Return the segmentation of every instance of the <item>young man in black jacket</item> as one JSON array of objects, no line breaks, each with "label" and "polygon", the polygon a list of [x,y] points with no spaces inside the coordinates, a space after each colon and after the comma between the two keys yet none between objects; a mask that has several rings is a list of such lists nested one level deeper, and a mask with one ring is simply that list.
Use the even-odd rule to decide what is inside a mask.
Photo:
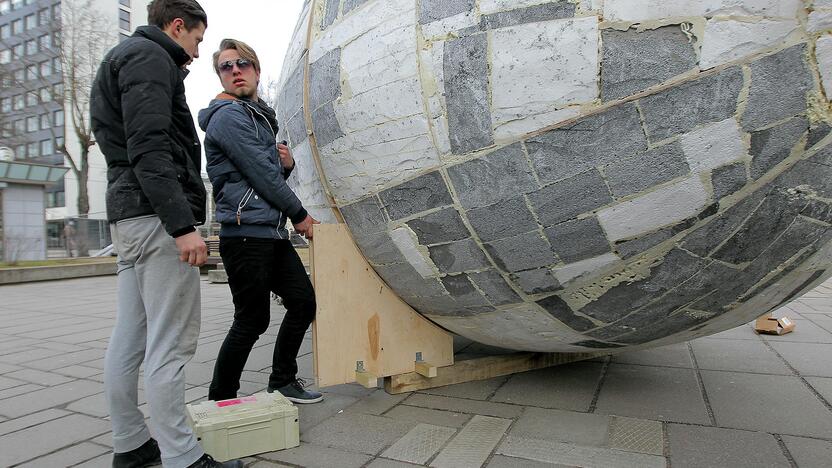
[{"label": "young man in black jacket", "polygon": [[[204,452],[186,421],[184,402],[185,381],[184,368],[195,352],[200,325],[200,295],[198,266],[205,262],[208,248],[194,227],[204,222],[206,194],[200,175],[200,146],[185,96],[185,67],[198,57],[198,47],[207,26],[207,15],[195,0],[153,0],[148,7],[148,26],[143,26],[104,56],[92,88],[90,110],[93,131],[108,164],[107,210],[118,261],[118,306],[116,322],[106,353],[105,388],[113,430],[114,467],[145,467],[161,462],[166,467],[243,467],[239,459],[219,464]],[[152,438],[137,403],[138,374],[144,361],[145,392],[157,441]]]}]

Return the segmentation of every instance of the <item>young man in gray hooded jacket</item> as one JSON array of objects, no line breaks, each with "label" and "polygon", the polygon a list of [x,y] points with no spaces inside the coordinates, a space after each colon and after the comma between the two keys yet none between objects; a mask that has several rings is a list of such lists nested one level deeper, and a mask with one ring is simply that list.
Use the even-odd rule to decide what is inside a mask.
[{"label": "young man in gray hooded jacket", "polygon": [[225,90],[198,114],[200,126],[206,132],[205,145],[208,172],[216,204],[216,219],[221,223],[220,249],[235,307],[234,321],[220,349],[209,393],[211,401],[235,398],[240,385],[240,377],[251,349],[270,323],[270,291],[282,298],[286,313],[277,336],[268,391],[278,391],[295,403],[314,403],[322,400],[322,394],[304,388],[305,383],[297,377],[297,355],[305,333],[314,318],[316,305],[313,288],[285,228],[286,219],[291,219],[296,232],[312,238],[312,225],[319,223],[310,216],[285,181],[295,166],[288,148],[275,140],[278,129],[274,110],[258,99],[257,91],[260,74],[260,64],[253,49],[241,41],[225,38],[213,57],[215,70]]}]

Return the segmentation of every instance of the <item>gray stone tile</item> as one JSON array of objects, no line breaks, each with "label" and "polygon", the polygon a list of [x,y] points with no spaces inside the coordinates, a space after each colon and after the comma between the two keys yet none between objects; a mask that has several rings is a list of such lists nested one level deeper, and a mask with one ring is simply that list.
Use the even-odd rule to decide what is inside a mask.
[{"label": "gray stone tile", "polygon": [[91,443],[84,442],[77,445],[74,445],[21,465],[18,467],[35,468],[58,467],[73,466],[78,463],[89,460],[110,452],[110,449]]},{"label": "gray stone tile", "polygon": [[360,400],[356,397],[333,393],[325,393],[324,401],[314,404],[298,405],[300,430],[300,434],[304,434],[314,427],[326,420],[344,411],[357,401]]},{"label": "gray stone tile", "polygon": [[468,275],[470,279],[485,295],[491,304],[497,306],[522,302],[522,300],[499,273],[493,270],[474,273]]},{"label": "gray stone tile", "polygon": [[522,413],[522,408],[518,406],[505,404],[496,402],[471,400],[434,395],[420,394],[414,394],[402,403],[405,405],[471,414],[479,415],[492,416],[500,418],[515,418]]},{"label": "gray stone tile", "polygon": [[312,112],[312,121],[314,132],[317,138],[318,145],[322,147],[327,145],[345,135],[345,134],[338,121],[335,114],[333,104],[330,102],[324,104],[320,107]]},{"label": "gray stone tile", "polygon": [[421,393],[443,396],[460,398],[478,400],[487,400],[499,388],[507,381],[508,377],[503,376],[485,380],[481,380],[422,390]]},{"label": "gray stone tile", "polygon": [[380,192],[379,196],[392,220],[399,219],[415,215],[420,212],[453,204],[449,191],[439,171],[434,171],[403,183],[392,188]]},{"label": "gray stone tile", "polygon": [[534,168],[544,184],[575,176],[594,168],[647,149],[647,142],[636,107],[632,104],[624,104],[600,113],[582,118],[574,124],[555,129],[525,141]]},{"label": "gray stone tile", "polygon": [[658,421],[654,421],[641,419],[616,416],[611,418],[609,437],[609,445],[612,449],[663,456],[665,451],[664,448],[665,445],[663,423]]},{"label": "gray stone tile", "polygon": [[366,468],[406,468],[420,466],[424,465],[416,465],[409,463],[393,460],[382,458],[375,458]]},{"label": "gray stone tile", "polygon": [[349,407],[346,411],[352,413],[379,415],[389,410],[401,402],[408,395],[390,395],[380,388],[369,395],[362,398],[357,402]]},{"label": "gray stone tile", "polygon": [[511,424],[511,420],[477,415],[441,450],[429,466],[437,468],[473,468],[482,466],[497,445],[504,436],[506,431]]},{"label": "gray stone tile", "polygon": [[778,356],[774,353],[763,343],[757,340],[699,339],[691,342],[697,362],[699,368],[707,370],[719,370],[741,372],[751,372],[769,374],[792,375],[791,371],[785,366]]},{"label": "gray stone tile", "polygon": [[422,245],[429,245],[450,242],[467,238],[472,236],[465,226],[459,213],[453,208],[447,208],[407,222],[406,224],[414,231]]},{"label": "gray stone tile", "polygon": [[0,402],[6,399],[14,397],[22,394],[29,393],[39,390],[44,389],[44,387],[39,385],[29,384],[26,384],[17,386],[3,390],[0,390]]},{"label": "gray stone tile", "polygon": [[735,114],[739,95],[744,83],[742,70],[738,67],[731,67],[716,74],[694,80],[640,100],[648,135],[653,143],[690,131],[701,124],[723,121]]},{"label": "gray stone tile", "polygon": [[696,67],[698,59],[694,47],[678,25],[672,25],[659,28],[640,31],[633,29],[621,31],[610,29],[602,29],[603,56],[601,68],[601,97],[605,101],[626,97],[668,80]]},{"label": "gray stone tile", "polygon": [[565,301],[557,295],[553,295],[538,301],[537,304],[541,306],[555,318],[566,325],[577,331],[582,332],[595,328],[596,324],[584,316],[577,315]]},{"label": "gray stone tile", "polygon": [[438,426],[426,424],[419,424],[382,453],[384,457],[397,460],[419,464],[424,464],[435,455],[452,436],[457,432],[454,428]]},{"label": "gray stone tile", "polygon": [[721,428],[668,424],[667,429],[669,438],[670,458],[673,467],[757,467],[761,466],[772,467],[790,467],[789,463],[780,449],[777,440],[770,434]]},{"label": "gray stone tile", "polygon": [[340,6],[341,0],[326,0],[326,8],[323,16],[321,22],[321,29],[323,30],[327,28],[334,22],[338,15],[338,11]]},{"label": "gray stone tile", "polygon": [[308,136],[308,131],[306,124],[305,116],[302,107],[297,114],[287,120],[284,121],[285,123],[281,129],[286,131],[288,135],[288,139],[293,147],[303,142]]},{"label": "gray stone tile", "polygon": [[293,465],[311,468],[328,468],[336,466],[346,468],[351,467],[358,468],[364,466],[371,458],[370,456],[316,444],[303,443],[298,447],[289,449],[260,455],[258,456],[270,460],[279,461],[289,463]]},{"label": "gray stone tile", "polygon": [[[38,457],[109,431],[109,422],[104,420],[81,415],[69,415],[69,416],[51,421],[3,436],[0,440],[0,466],[10,466]],[[50,435],[46,438],[44,434]]]},{"label": "gray stone tile", "polygon": [[[812,88],[814,80],[804,59],[806,44],[799,44],[772,55],[764,57],[751,65],[751,87],[747,101],[747,107],[741,119],[742,126],[747,130],[755,130],[805,111],[807,106],[807,94]],[[771,102],[776,102],[777,106],[772,106]]]},{"label": "gray stone tile", "polygon": [[652,149],[644,153],[618,160],[604,167],[604,172],[610,188],[615,197],[623,197],[640,192],[657,185],[688,174],[690,169],[679,141],[672,143]]},{"label": "gray stone tile", "polygon": [[69,382],[75,379],[62,376],[52,372],[47,372],[31,369],[24,369],[16,371],[10,372],[3,376],[6,377],[21,380],[30,383],[46,386],[50,386],[57,385]]},{"label": "gray stone tile", "polygon": [[712,219],[706,224],[686,236],[682,245],[687,250],[699,256],[707,256],[732,234],[762,202],[765,195],[761,190],[752,195],[746,197]]},{"label": "gray stone tile", "polygon": [[606,184],[597,170],[594,169],[565,180],[561,180],[529,194],[530,203],[540,222],[544,226],[551,226],[574,218],[581,214],[588,213],[613,201]]},{"label": "gray stone tile", "polygon": [[554,464],[519,458],[511,457],[500,455],[493,455],[485,468],[571,468],[566,465]]},{"label": "gray stone tile", "polygon": [[657,468],[666,466],[666,461],[664,457],[614,450],[606,448],[586,447],[534,439],[507,437],[499,447],[497,453],[514,457],[534,460],[558,465],[577,466],[629,468]]},{"label": "gray stone tile", "polygon": [[486,250],[499,267],[506,271],[514,272],[548,266],[555,264],[557,260],[551,248],[538,231],[534,231],[523,234],[495,241],[485,244]]},{"label": "gray stone tile", "polygon": [[828,467],[830,460],[832,460],[832,441],[787,436],[783,436],[782,439],[797,465],[801,468],[821,468]]},{"label": "gray stone tile", "polygon": [[523,197],[517,197],[482,208],[472,209],[465,213],[473,229],[482,241],[486,242],[505,238],[531,231],[537,229],[538,225]]},{"label": "gray stone tile", "polygon": [[421,2],[421,7],[419,21],[422,25],[428,23],[460,14],[471,11],[474,5],[474,0],[425,0]]},{"label": "gray stone tile", "polygon": [[454,299],[455,302],[462,307],[480,307],[489,305],[487,299],[478,291],[475,288],[466,274],[458,274],[460,275],[446,276],[441,278],[442,285]]},{"label": "gray stone tile", "polygon": [[368,1],[366,0],[344,0],[342,7],[342,14],[345,16],[354,9],[359,7]]},{"label": "gray stone tile", "polygon": [[22,430],[27,428],[36,426],[45,422],[60,418],[69,415],[69,412],[59,409],[50,408],[44,411],[8,420],[0,423],[0,436]]},{"label": "gray stone tile", "polygon": [[512,375],[506,384],[499,389],[495,394],[491,401],[509,403],[520,405],[579,411],[588,411],[599,380],[602,364],[594,362],[581,362]]},{"label": "gray stone tile", "polygon": [[[700,424],[709,424],[708,414],[693,370],[675,368],[626,365],[612,363],[609,368],[597,402],[596,412],[601,413],[655,420],[681,422]],[[680,400],[686,403],[680,405]]]},{"label": "gray stone tile", "polygon": [[459,428],[466,424],[470,419],[472,415],[463,413],[451,411],[437,410],[404,405],[400,405],[387,412],[384,416],[392,419],[399,420],[409,421],[447,427]]},{"label": "gray stone tile", "polygon": [[4,399],[0,403],[0,414],[11,417],[18,417],[23,415],[40,411],[86,397],[101,391],[101,385],[96,382],[78,380],[71,382],[54,386]]},{"label": "gray stone tile", "polygon": [[616,363],[625,364],[632,364],[652,366],[675,367],[693,369],[693,363],[686,343],[680,343],[672,345],[635,351],[627,351],[613,356],[612,361]]},{"label": "gray stone tile", "polygon": [[544,233],[548,239],[553,251],[566,263],[575,262],[602,255],[611,251],[609,242],[596,217],[592,216],[584,219],[567,221],[545,229]]},{"label": "gray stone tile", "polygon": [[744,186],[748,181],[748,177],[746,167],[744,162],[739,162],[717,168],[712,171],[712,183],[714,190],[714,199],[718,200],[737,191]]},{"label": "gray stone tile", "polygon": [[[485,34],[477,34],[445,42],[443,64],[445,83],[444,87],[451,147],[453,154],[463,154],[492,145],[493,138],[488,79],[487,39]],[[442,10],[443,14],[450,9],[456,10],[462,4],[467,12],[473,4],[473,0],[455,0],[451,2],[436,0],[422,2],[422,11]]]},{"label": "gray stone tile", "polygon": [[822,140],[828,135],[832,132],[832,126],[824,122],[819,122],[814,125],[810,130],[806,147],[811,148],[813,147]]},{"label": "gray stone tile", "polygon": [[481,270],[491,266],[483,251],[473,239],[469,238],[463,240],[441,245],[429,247],[429,254],[432,260],[442,273],[458,273],[466,271]]},{"label": "gray stone tile", "polygon": [[349,451],[375,455],[401,437],[414,427],[417,423],[370,415],[351,413],[343,413],[328,419],[308,431],[301,436],[302,441]]},{"label": "gray stone tile", "polygon": [[511,275],[513,281],[518,286],[527,294],[537,294],[558,291],[561,287],[559,281],[555,278],[550,270],[545,268],[541,269],[524,271],[515,273]]},{"label": "gray stone tile", "polygon": [[406,259],[396,245],[388,232],[370,233],[366,233],[359,231],[353,231],[353,237],[356,243],[367,260],[373,265],[381,265],[395,263],[406,263]]},{"label": "gray stone tile", "polygon": [[809,128],[808,118],[798,117],[789,120],[777,126],[751,133],[751,153],[752,159],[750,173],[752,179],[757,179],[765,175],[768,171],[788,157]]},{"label": "gray stone tile", "polygon": [[568,443],[584,446],[607,447],[610,421],[610,417],[605,415],[590,414],[558,410],[529,407],[513,425],[508,434],[513,437],[544,440]]},{"label": "gray stone tile", "polygon": [[341,94],[340,78],[341,58],[341,48],[336,48],[329,51],[310,65],[309,80],[309,89],[310,107],[313,112],[323,105],[337,99]]},{"label": "gray stone tile", "polygon": [[818,343],[773,342],[769,344],[793,367],[803,376],[828,377],[832,377],[832,362],[829,358],[832,354],[832,344]]},{"label": "gray stone tile", "polygon": [[283,121],[278,124],[282,124],[287,120],[295,116],[302,110],[303,106],[304,78],[305,68],[304,60],[296,65],[290,76],[289,76],[278,97],[278,103],[277,110]]},{"label": "gray stone tile", "polygon": [[510,10],[484,15],[481,20],[480,29],[494,29],[535,22],[540,22],[573,17],[575,14],[576,5],[565,1],[556,1],[538,5]]},{"label": "gray stone tile", "polygon": [[807,377],[806,379],[809,383],[828,403],[832,404],[832,379],[828,378],[816,377]]},{"label": "gray stone tile", "polygon": [[832,412],[821,403],[797,377],[736,373],[712,371],[701,371],[703,381],[718,426],[724,427],[762,431],[771,433],[828,438],[832,437]]},{"label": "gray stone tile", "polygon": [[502,201],[511,199],[522,193],[527,193],[538,188],[521,144],[516,143],[491,152],[479,158],[449,167],[447,171],[462,206],[467,209],[483,207]]},{"label": "gray stone tile", "polygon": [[376,196],[372,196],[341,208],[341,212],[350,228],[352,232],[359,231],[365,233],[374,233],[386,231],[389,219],[380,202]]}]

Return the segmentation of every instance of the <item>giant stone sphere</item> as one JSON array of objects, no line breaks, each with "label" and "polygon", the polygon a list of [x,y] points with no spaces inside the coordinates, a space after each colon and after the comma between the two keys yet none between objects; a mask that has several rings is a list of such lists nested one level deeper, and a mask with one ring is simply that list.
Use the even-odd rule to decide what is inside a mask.
[{"label": "giant stone sphere", "polygon": [[435,323],[475,341],[518,350],[574,352],[667,344],[730,329],[785,304],[830,276],[832,260],[832,142],[828,96],[832,96],[832,2],[792,0],[307,0],[278,84],[278,113],[283,138],[289,140],[299,167],[289,181],[314,216],[328,223],[343,217],[365,258],[402,299]]}]

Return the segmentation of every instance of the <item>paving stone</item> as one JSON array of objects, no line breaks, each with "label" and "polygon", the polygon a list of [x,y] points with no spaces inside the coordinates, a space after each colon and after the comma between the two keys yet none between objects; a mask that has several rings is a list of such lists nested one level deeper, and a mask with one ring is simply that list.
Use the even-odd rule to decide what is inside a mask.
[{"label": "paving stone", "polygon": [[487,251],[501,269],[514,272],[552,265],[558,261],[547,242],[543,239],[537,230],[524,234],[494,241],[484,245]]},{"label": "paving stone", "polygon": [[[445,42],[443,63],[444,87],[451,149],[454,154],[466,153],[489,146],[493,143],[492,124],[488,80],[487,37],[483,34],[477,34]],[[455,0],[451,2],[432,0],[422,3],[423,13],[427,7],[431,10],[440,8],[439,5],[447,5],[441,8],[443,12],[455,9],[464,4],[466,12],[470,10],[474,0]]]},{"label": "paving stone", "polygon": [[734,193],[743,187],[748,181],[748,177],[746,167],[744,162],[739,162],[714,169],[712,173],[712,183],[714,190],[714,199],[718,200],[724,197]]},{"label": "paving stone", "polygon": [[325,13],[322,19],[321,26],[322,31],[327,28],[334,22],[337,17],[339,8],[340,6],[341,0],[326,0],[326,6]]},{"label": "paving stone", "polygon": [[539,440],[507,437],[496,451],[500,454],[560,465],[589,467],[598,468],[602,467],[639,468],[657,468],[666,466],[666,460],[662,457],[595,447],[585,447]]},{"label": "paving stone", "polygon": [[45,422],[60,418],[69,415],[69,412],[59,409],[50,408],[41,412],[31,414],[17,418],[7,420],[0,423],[0,436],[36,426]]},{"label": "paving stone", "polygon": [[506,282],[504,278],[496,271],[491,270],[477,273],[472,273],[468,275],[473,282],[485,295],[492,304],[496,306],[522,302],[522,300]]},{"label": "paving stone", "polygon": [[532,6],[483,15],[480,24],[481,29],[494,29],[522,24],[574,17],[576,6],[577,5],[563,1],[556,1]]},{"label": "paving stone", "polygon": [[722,121],[732,116],[736,111],[738,98],[744,82],[742,70],[738,67],[731,67],[716,74],[694,80],[640,100],[648,135],[653,143],[687,132],[702,124]]},{"label": "paving stone", "polygon": [[83,463],[74,466],[78,468],[110,468],[112,460],[112,454],[106,454]]},{"label": "paving stone", "polygon": [[489,153],[482,157],[453,166],[449,167],[447,171],[462,206],[468,209],[486,206],[515,197],[520,193],[526,193],[539,188],[532,175],[532,171],[527,161],[521,144],[517,143]]},{"label": "paving stone", "polygon": [[673,424],[667,424],[671,461],[673,467],[697,467],[708,466],[755,467],[759,466],[784,467],[791,466],[780,449],[776,440],[772,435],[758,432],[741,431],[731,429]]},{"label": "paving stone", "polygon": [[474,5],[474,0],[425,0],[421,2],[421,7],[419,19],[420,24],[424,24],[471,11]]},{"label": "paving stone", "polygon": [[310,468],[327,468],[336,466],[347,468],[358,468],[364,466],[372,457],[366,455],[315,444],[303,443],[299,446],[294,448],[257,455],[260,457],[270,460],[274,460]]},{"label": "paving stone", "polygon": [[763,176],[771,169],[789,156],[796,145],[809,128],[808,120],[804,117],[797,117],[777,126],[751,133],[751,154],[753,158],[751,164],[751,179],[757,179]]},{"label": "paving stone", "polygon": [[479,415],[489,416],[512,419],[521,414],[522,408],[518,406],[504,404],[497,402],[472,400],[434,395],[420,394],[413,394],[401,404],[405,405]]},{"label": "paving stone", "polygon": [[584,446],[604,447],[607,445],[610,420],[609,416],[557,410],[529,407],[513,425],[509,433],[511,437],[543,440],[568,443]]},{"label": "paving stone", "polygon": [[[525,141],[534,168],[543,183],[553,182],[581,174],[595,167],[607,164],[617,160],[647,149],[647,142],[636,107],[632,104],[623,104],[603,112],[585,117],[570,125],[554,129]],[[569,198],[557,198],[560,203]]]},{"label": "paving stone", "polygon": [[309,80],[309,89],[310,107],[313,112],[325,104],[329,103],[337,98],[341,95],[340,73],[341,65],[341,48],[336,48],[329,51],[320,58],[310,64]]},{"label": "paving stone", "polygon": [[[36,426],[5,435],[0,440],[0,463],[4,466],[11,466],[80,442],[108,431],[110,426],[108,421],[81,415],[70,415],[63,418],[52,420]],[[49,437],[43,437],[46,433]]]},{"label": "paving stone", "polygon": [[314,404],[302,405],[298,405],[300,430],[300,434],[305,434],[312,428],[318,425],[324,421],[344,411],[360,399],[354,396],[333,393],[326,391],[324,401]]},{"label": "paving stone", "polygon": [[101,391],[100,385],[96,382],[78,380],[54,386],[12,397],[0,401],[0,414],[10,417],[17,417],[46,409],[86,397]]},{"label": "paving stone", "polygon": [[534,230],[539,226],[531,213],[523,197],[511,198],[483,208],[478,208],[467,211],[466,215],[473,229],[481,240],[485,242],[502,239]]},{"label": "paving stone", "polygon": [[473,239],[469,238],[463,240],[441,245],[429,247],[430,258],[442,273],[459,273],[464,271],[479,270],[492,266],[482,250]]},{"label": "paving stone", "polygon": [[824,122],[820,122],[810,128],[809,134],[806,147],[811,148],[813,147],[822,140],[828,135],[832,132],[832,126]]},{"label": "paving stone", "polygon": [[612,362],[623,364],[633,364],[649,366],[675,367],[692,369],[694,366],[686,343],[679,343],[677,344],[635,351],[629,351],[614,355],[612,358]]},{"label": "paving stone", "polygon": [[411,422],[394,420],[387,418],[371,415],[348,413],[343,413],[328,419],[306,432],[301,438],[305,442],[353,451],[372,455],[376,454],[412,429],[417,424]]},{"label": "paving stone", "polygon": [[[772,55],[764,57],[751,65],[751,86],[747,102],[747,107],[741,119],[742,126],[747,130],[755,130],[805,111],[807,107],[807,93],[812,89],[814,81],[804,59],[806,44],[799,44]],[[777,106],[772,106],[771,102],[776,102]]]},{"label": "paving stone", "polygon": [[514,468],[518,467],[529,468],[571,468],[564,465],[554,464],[519,458],[500,455],[493,455],[485,468]]},{"label": "paving stone", "polygon": [[508,381],[494,395],[491,400],[495,402],[503,402],[518,405],[541,407],[585,412],[589,410],[600,376],[602,364],[595,362],[580,362],[512,375]]},{"label": "paving stone", "polygon": [[809,383],[826,401],[828,403],[832,404],[832,379],[828,378],[814,377],[807,377],[806,379]]},{"label": "paving stone", "polygon": [[380,192],[379,196],[385,207],[390,217],[394,220],[412,216],[420,212],[453,204],[453,201],[441,175],[437,170],[403,183],[395,187]]},{"label": "paving stone", "polygon": [[377,390],[367,396],[364,396],[357,402],[348,408],[346,411],[352,413],[360,413],[365,414],[380,415],[384,413],[400,403],[407,395],[391,395],[382,390]]},{"label": "paving stone", "polygon": [[68,447],[43,457],[40,457],[30,462],[17,466],[21,467],[36,468],[73,466],[78,463],[83,462],[110,452],[110,449],[94,444],[85,442],[80,444]]},{"label": "paving stone", "polygon": [[770,344],[783,358],[803,376],[832,377],[832,362],[828,358],[832,353],[832,344],[814,343],[800,343],[776,342]]},{"label": "paving stone", "polygon": [[474,468],[482,466],[490,454],[498,444],[511,424],[511,420],[477,415],[442,449],[429,466],[440,468],[458,468],[469,467]]},{"label": "paving stone", "polygon": [[[478,400],[488,400],[494,392],[504,384],[508,378],[504,376],[488,379],[462,383],[423,390],[420,392],[435,395],[460,398]],[[424,422],[432,423],[429,420]]]},{"label": "paving stone", "polygon": [[628,158],[619,160],[605,167],[604,171],[611,190],[615,197],[624,197],[644,190],[654,186],[688,174],[690,170],[681,146],[677,141]]},{"label": "paving stone", "polygon": [[611,420],[609,435],[609,444],[611,448],[631,452],[635,452],[662,456],[664,453],[664,443],[663,426],[662,422],[639,419],[613,416]]},{"label": "paving stone", "polygon": [[441,281],[444,287],[457,303],[463,307],[476,307],[490,305],[485,297],[478,291],[477,291],[466,274],[442,277]]},{"label": "paving stone", "polygon": [[46,386],[58,385],[72,381],[73,379],[50,372],[45,372],[32,369],[23,369],[16,371],[10,372],[4,375],[4,377],[21,380],[30,383]]},{"label": "paving stone", "polygon": [[[709,420],[704,402],[693,370],[663,367],[659,368],[655,367],[612,364],[608,369],[604,383],[598,398],[596,412],[647,419],[702,424],[709,424]],[[678,401],[684,401],[685,405],[679,405]]]},{"label": "paving stone", "polygon": [[832,412],[821,403],[797,377],[711,371],[701,371],[702,379],[718,426],[781,434],[828,438],[832,437]]},{"label": "paving stone", "polygon": [[382,453],[383,457],[418,464],[423,464],[433,457],[456,432],[453,428],[432,425],[420,423],[390,447]]},{"label": "paving stone", "polygon": [[630,96],[695,68],[698,60],[693,46],[678,24],[641,31],[634,29],[623,31],[612,29],[602,30],[603,60],[601,67],[601,97],[606,101]]},{"label": "paving stone", "polygon": [[374,233],[385,231],[389,220],[379,200],[375,195],[351,204],[341,208],[341,212],[350,228],[351,232]]},{"label": "paving stone", "polygon": [[822,468],[828,466],[830,458],[832,460],[832,441],[826,441],[814,439],[786,436],[782,436],[782,439],[797,465],[802,468]]},{"label": "paving stone", "polygon": [[779,357],[760,341],[754,340],[697,339],[691,342],[698,366],[700,369],[787,375],[793,374],[782,362]]},{"label": "paving stone", "polygon": [[381,458],[375,458],[366,468],[406,468],[420,466],[414,464]]},{"label": "paving stone", "polygon": [[553,251],[565,262],[569,263],[583,260],[605,254],[611,250],[609,243],[596,217],[583,218],[585,219],[568,221],[545,229],[544,232],[548,239]]},{"label": "paving stone", "polygon": [[386,413],[385,416],[392,419],[409,421],[447,427],[459,428],[466,424],[470,419],[471,415],[457,412],[437,410],[404,405],[399,405]]},{"label": "paving stone", "polygon": [[598,171],[593,169],[577,176],[554,183],[529,194],[530,203],[542,225],[551,226],[571,219],[581,214],[586,213],[612,202],[612,198],[606,185]]},{"label": "paving stone", "polygon": [[471,234],[465,226],[458,212],[453,208],[447,208],[410,221],[406,223],[416,234],[421,245],[428,245],[450,242],[464,239],[470,237]]},{"label": "paving stone", "polygon": [[562,288],[560,284],[549,269],[542,269],[523,271],[514,273],[511,275],[513,282],[523,290],[526,294],[537,294],[550,292],[554,292]]},{"label": "paving stone", "polygon": [[336,117],[332,102],[330,102],[324,104],[320,107],[312,112],[312,121],[315,134],[317,138],[317,144],[321,147],[326,146],[341,137],[345,135]]},{"label": "paving stone", "polygon": [[21,394],[30,393],[39,390],[44,389],[44,387],[39,385],[29,384],[24,384],[0,391],[0,400],[4,400]]},{"label": "paving stone", "polygon": [[554,295],[537,301],[537,304],[541,306],[555,318],[571,328],[579,332],[583,332],[591,329],[597,326],[594,322],[583,316],[577,315],[565,301],[557,295]]}]

